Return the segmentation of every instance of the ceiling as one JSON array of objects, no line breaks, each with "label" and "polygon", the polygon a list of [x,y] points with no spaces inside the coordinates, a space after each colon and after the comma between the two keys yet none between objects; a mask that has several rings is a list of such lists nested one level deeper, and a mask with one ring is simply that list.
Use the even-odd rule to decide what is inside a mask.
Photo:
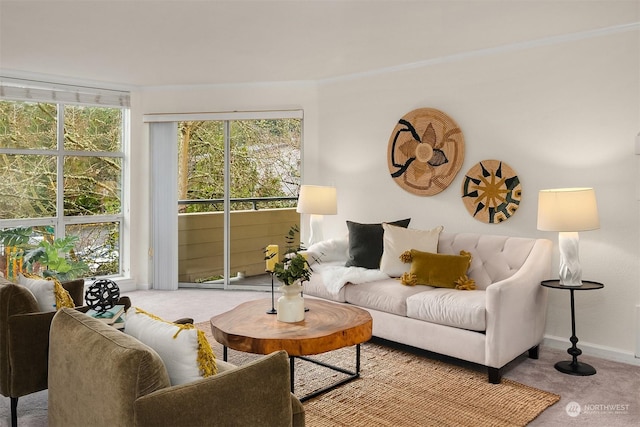
[{"label": "ceiling", "polygon": [[48,78],[60,82],[98,82],[106,86],[128,87],[219,84],[288,81],[322,81],[405,66],[479,51],[529,43],[567,34],[586,32],[638,22],[640,0],[592,1],[562,0],[554,1],[534,0],[428,0],[418,1],[396,0],[295,0],[283,1],[261,0],[248,1],[188,0],[84,0],[64,1],[0,0],[0,71],[4,76]]}]

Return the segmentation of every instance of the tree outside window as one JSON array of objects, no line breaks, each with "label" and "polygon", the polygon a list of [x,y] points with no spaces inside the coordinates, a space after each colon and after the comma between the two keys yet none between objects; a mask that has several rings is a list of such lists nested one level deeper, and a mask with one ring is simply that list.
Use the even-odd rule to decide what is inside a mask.
[{"label": "tree outside window", "polygon": [[[0,163],[3,172],[0,184],[0,222],[2,253],[0,264],[5,275],[10,275],[20,262],[24,268],[30,259],[23,256],[48,243],[73,242],[73,247],[56,250],[71,261],[84,264],[87,268],[75,271],[74,275],[87,277],[120,274],[120,258],[123,190],[122,186],[124,125],[126,109],[118,108],[0,100]],[[12,230],[28,231],[32,234],[25,240],[20,240]],[[47,269],[46,265],[36,267]]]}]

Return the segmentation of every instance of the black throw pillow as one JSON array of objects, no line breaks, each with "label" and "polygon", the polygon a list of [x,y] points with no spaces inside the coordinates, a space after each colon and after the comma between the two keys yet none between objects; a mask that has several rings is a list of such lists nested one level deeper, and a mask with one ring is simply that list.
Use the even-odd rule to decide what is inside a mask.
[{"label": "black throw pillow", "polygon": [[[345,265],[348,267],[353,266],[371,269],[379,269],[383,250],[383,235],[384,231],[381,223],[373,224],[362,224],[350,221],[346,221],[348,229],[349,247],[348,253],[349,257]],[[389,224],[406,228],[410,222],[410,218],[391,222],[386,222]]]}]

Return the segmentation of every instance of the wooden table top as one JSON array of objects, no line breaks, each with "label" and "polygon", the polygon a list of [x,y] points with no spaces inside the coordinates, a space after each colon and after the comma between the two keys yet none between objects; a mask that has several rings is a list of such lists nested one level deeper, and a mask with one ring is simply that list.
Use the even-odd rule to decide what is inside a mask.
[{"label": "wooden table top", "polygon": [[372,318],[367,311],[354,306],[332,303],[327,301],[309,298],[305,298],[305,306],[309,308],[303,321],[293,323],[279,322],[276,315],[266,313],[271,307],[271,299],[257,300],[246,302],[225,313],[212,317],[210,321],[213,335],[219,343],[235,350],[259,354],[268,354],[274,351],[285,350],[291,356],[300,356],[318,354],[368,341],[372,335]]}]

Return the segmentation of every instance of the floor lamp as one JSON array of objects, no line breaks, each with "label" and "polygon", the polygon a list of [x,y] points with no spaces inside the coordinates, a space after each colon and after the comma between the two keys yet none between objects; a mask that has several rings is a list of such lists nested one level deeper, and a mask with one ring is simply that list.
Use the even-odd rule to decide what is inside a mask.
[{"label": "floor lamp", "polygon": [[308,185],[302,185],[300,189],[297,207],[297,213],[310,214],[310,229],[311,229],[308,246],[324,240],[322,227],[323,215],[333,215],[337,214],[337,192],[335,187]]},{"label": "floor lamp", "polygon": [[560,254],[560,261],[559,278],[563,286],[582,286],[582,269],[580,264],[578,251],[579,241],[578,232],[599,229],[599,220],[595,193],[592,188],[564,188],[543,190],[539,191],[537,229],[544,231],[556,231],[560,233],[558,238]]}]

